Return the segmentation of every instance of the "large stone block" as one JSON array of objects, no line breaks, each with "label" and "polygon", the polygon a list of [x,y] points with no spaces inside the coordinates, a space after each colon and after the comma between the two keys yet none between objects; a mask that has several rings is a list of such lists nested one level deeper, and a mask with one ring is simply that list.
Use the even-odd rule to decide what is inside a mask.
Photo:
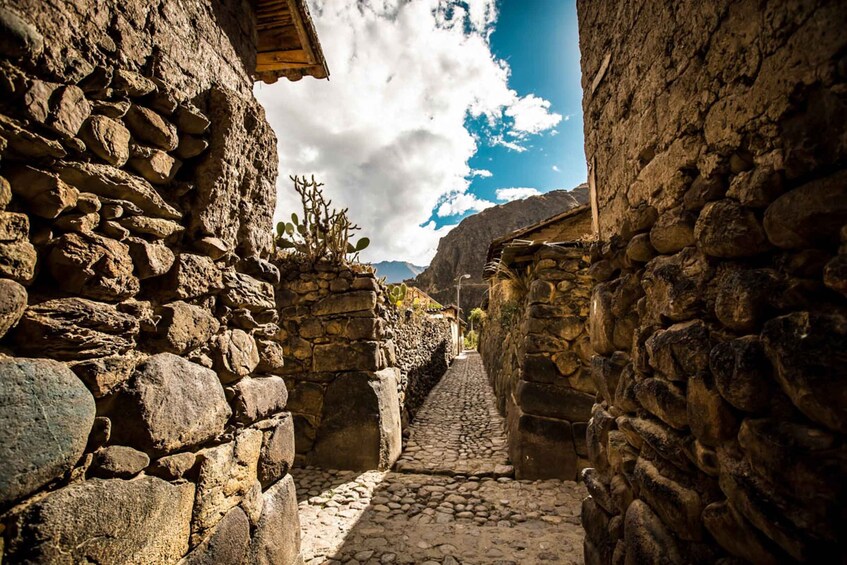
[{"label": "large stone block", "polygon": [[633,385],[636,398],[643,408],[673,428],[682,430],[688,428],[689,420],[686,404],[686,390],[676,383],[659,378],[646,378]]},{"label": "large stone block", "polygon": [[3,278],[0,282],[0,338],[2,338],[10,329],[16,325],[26,309],[28,296],[25,288],[16,282]]},{"label": "large stone block", "polygon": [[287,475],[267,490],[263,495],[264,501],[262,513],[250,544],[248,562],[258,565],[296,565],[300,556],[300,525],[294,481],[291,476]]},{"label": "large stone block", "polygon": [[40,359],[7,358],[0,361],[0,424],[4,430],[0,438],[0,506],[4,506],[30,494],[72,468],[83,454],[95,416],[94,398],[65,364],[50,360]]},{"label": "large stone block", "polygon": [[524,413],[563,420],[574,421],[589,421],[595,396],[566,387],[525,381],[519,381],[515,395],[516,401]]},{"label": "large stone block", "polygon": [[373,341],[365,342],[343,343],[334,343],[314,346],[313,363],[313,369],[317,372],[362,371],[377,371],[383,367],[380,353],[379,342]]},{"label": "large stone block", "polygon": [[712,269],[703,255],[693,247],[687,247],[673,256],[659,256],[647,263],[642,281],[647,298],[648,310],[656,316],[662,315],[674,321],[683,321],[692,317],[697,313],[703,301],[706,284],[713,277]]},{"label": "large stone block", "polygon": [[838,313],[824,314],[805,312],[796,312],[767,322],[762,335],[766,353],[776,370],[775,375],[781,387],[799,410],[812,420],[841,433],[847,433],[847,373],[844,360],[847,341],[847,319]]},{"label": "large stone block", "polygon": [[295,451],[294,420],[290,413],[278,414],[274,419],[269,421],[267,429],[262,426],[264,434],[258,468],[258,476],[263,488],[267,488],[285,475],[294,463]]},{"label": "large stone block", "polygon": [[285,407],[288,395],[284,380],[278,376],[269,376],[256,378],[246,377],[241,379],[234,385],[228,389],[228,393],[232,396],[231,401],[235,421],[244,424],[250,424],[280,411]]},{"label": "large stone block", "polygon": [[161,346],[165,351],[180,354],[184,353],[208,342],[213,335],[218,331],[220,324],[206,309],[179,301],[175,301],[161,307],[160,312],[161,318],[157,326]]},{"label": "large stone block", "polygon": [[515,478],[532,480],[555,478],[565,480],[576,480],[579,471],[577,454],[574,447],[571,424],[565,421],[545,418],[523,413],[518,406],[511,404],[507,407],[507,427],[509,443],[509,455],[515,470]]},{"label": "large stone block", "polygon": [[214,337],[211,343],[214,363],[220,379],[224,383],[233,382],[250,374],[259,365],[259,351],[253,336],[239,329],[226,331]]},{"label": "large stone block", "polygon": [[770,375],[772,368],[765,354],[764,349],[758,336],[746,336],[715,345],[710,354],[710,369],[719,392],[731,405],[740,410],[756,413],[764,411],[770,404],[775,387]]},{"label": "large stone block", "polygon": [[47,259],[47,265],[52,276],[63,291],[89,298],[107,301],[118,301],[134,296],[140,289],[139,281],[133,274],[133,263],[127,246],[121,242],[94,234],[67,233],[60,237],[52,246]]},{"label": "large stone block", "polygon": [[681,484],[662,474],[655,464],[640,456],[635,467],[634,475],[635,481],[639,488],[638,493],[652,508],[659,515],[666,526],[682,539],[692,541],[698,541],[702,539],[702,525],[700,517],[703,507],[700,497],[696,491]]},{"label": "large stone block", "polygon": [[178,565],[239,565],[243,562],[250,540],[250,524],[246,515],[241,508],[235,507],[228,512],[204,541],[189,553]]},{"label": "large stone block", "polygon": [[188,551],[189,529],[195,487],[190,483],[172,484],[155,477],[141,477],[132,481],[94,479],[62,488],[26,508],[18,518],[15,533],[7,548],[9,562],[50,563],[113,563],[145,565],[153,563],[174,563]]},{"label": "large stone block", "polygon": [[325,468],[358,470],[389,469],[401,452],[401,437],[399,400],[397,391],[398,369],[390,368],[375,373],[357,372],[339,376],[327,388],[323,406],[323,415],[311,458],[311,463]]},{"label": "large stone block", "polygon": [[682,565],[687,562],[681,553],[678,543],[659,518],[646,503],[636,499],[629,507],[626,513],[624,530],[627,550],[626,561],[627,565],[634,565],[642,563],[660,563],[670,565]]},{"label": "large stone block", "polygon": [[62,360],[87,359],[125,353],[134,347],[139,328],[138,321],[132,316],[120,312],[113,306],[80,298],[65,298],[46,301],[28,308],[19,322],[15,337],[18,350],[26,354],[46,356]]},{"label": "large stone block", "polygon": [[150,357],[138,366],[126,389],[121,392],[111,415],[114,425],[113,438],[116,442],[137,447],[150,453],[159,454],[171,453],[186,447],[196,446],[220,434],[231,414],[223,389],[215,372],[170,353],[162,353]]},{"label": "large stone block", "polygon": [[223,289],[223,276],[221,271],[210,258],[200,255],[181,253],[176,259],[171,269],[159,282],[159,291],[166,298],[184,300],[216,293]]},{"label": "large stone block", "polygon": [[776,565],[790,561],[789,557],[738,513],[726,500],[708,505],[703,512],[703,521],[706,528],[719,544],[730,553],[751,563],[766,565]]},{"label": "large stone block", "polygon": [[376,304],[376,293],[371,291],[355,291],[342,294],[337,294],[328,296],[312,306],[312,313],[317,316],[322,316],[342,314],[354,312],[374,310]]},{"label": "large stone block", "polygon": [[191,533],[192,544],[200,543],[208,533],[233,507],[237,506],[251,489],[256,481],[258,461],[262,443],[262,432],[254,429],[247,429],[239,432],[234,441],[200,451],[197,456],[198,473],[197,490],[194,507]]},{"label": "large stone block", "polygon": [[710,348],[709,334],[704,323],[698,319],[687,322],[675,324],[664,330],[659,330],[646,340],[645,344],[649,359],[650,366],[661,375],[670,380],[684,382],[688,377],[705,371],[708,367]]},{"label": "large stone block", "polygon": [[223,279],[225,289],[221,296],[224,303],[232,308],[245,308],[253,312],[258,312],[275,308],[273,285],[266,282],[258,280],[248,275],[239,273],[227,273]]}]

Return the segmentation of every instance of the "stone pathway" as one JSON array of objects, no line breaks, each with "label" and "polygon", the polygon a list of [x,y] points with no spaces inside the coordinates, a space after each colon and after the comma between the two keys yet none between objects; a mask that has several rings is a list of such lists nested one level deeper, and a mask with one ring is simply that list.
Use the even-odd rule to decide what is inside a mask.
[{"label": "stone pathway", "polygon": [[560,563],[582,563],[583,532],[579,522],[580,504],[586,494],[582,484],[558,481],[518,481],[510,478],[511,468],[507,465],[502,418],[498,415],[478,354],[472,352],[457,360],[426,401],[411,427],[408,444],[396,467],[401,471],[381,472],[330,471],[310,468],[292,470],[297,485],[302,533],[302,551],[306,564],[381,564],[392,563],[440,565]]}]

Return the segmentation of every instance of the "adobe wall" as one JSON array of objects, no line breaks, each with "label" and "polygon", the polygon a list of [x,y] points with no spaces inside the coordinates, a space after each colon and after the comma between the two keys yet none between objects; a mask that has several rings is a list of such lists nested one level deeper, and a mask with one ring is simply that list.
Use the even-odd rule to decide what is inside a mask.
[{"label": "adobe wall", "polygon": [[586,151],[599,205],[600,243],[595,246],[591,270],[596,282],[591,305],[591,343],[596,352],[592,371],[600,394],[586,435],[592,468],[583,474],[590,493],[582,511],[586,563],[712,563],[727,557],[757,563],[839,561],[845,554],[847,396],[844,389],[847,342],[847,170],[847,6],[842,2],[628,2],[614,4],[580,1],[578,5],[583,76]]},{"label": "adobe wall", "polygon": [[292,416],[286,410],[287,389],[279,373],[283,359],[273,339],[279,333],[274,295],[280,272],[268,261],[277,161],[275,137],[250,91],[254,29],[250,2],[10,1],[0,8],[0,346],[0,514],[3,562],[177,563],[239,562],[292,563],[299,558],[299,527],[293,481],[288,473],[294,457]]},{"label": "adobe wall", "polygon": [[497,400],[499,411],[506,416],[510,458],[518,479],[558,478],[573,481],[587,464],[584,436],[596,390],[590,375],[591,352],[587,326],[591,280],[588,274],[588,248],[578,244],[574,247],[546,247],[536,252],[528,265],[524,291],[517,290],[510,281],[492,279],[486,320],[481,335],[479,349]]}]

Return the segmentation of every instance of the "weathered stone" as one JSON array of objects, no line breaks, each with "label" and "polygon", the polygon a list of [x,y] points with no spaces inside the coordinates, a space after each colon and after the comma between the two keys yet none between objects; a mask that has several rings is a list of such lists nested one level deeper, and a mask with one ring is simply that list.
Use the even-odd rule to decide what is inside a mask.
[{"label": "weathered stone", "polygon": [[626,564],[649,563],[664,563],[670,565],[682,564],[686,562],[680,552],[679,546],[673,536],[669,533],[659,517],[642,501],[636,500],[629,507],[626,513],[624,530],[627,549]]},{"label": "weathered stone", "polygon": [[615,419],[598,404],[595,404],[592,410],[592,416],[588,423],[586,431],[586,439],[588,450],[588,457],[593,467],[597,468],[600,472],[604,474],[608,472],[608,460],[606,452],[608,433],[615,425]]},{"label": "weathered stone", "polygon": [[9,212],[0,212],[0,242],[9,242],[25,240],[29,237],[29,218],[24,214]]},{"label": "weathered stone", "polygon": [[119,219],[118,223],[133,233],[147,235],[157,239],[163,239],[175,234],[181,233],[184,229],[180,224],[172,221],[159,218],[154,218],[143,216],[135,216]]},{"label": "weathered stone", "polygon": [[635,393],[635,385],[637,381],[635,367],[631,364],[626,364],[623,369],[618,380],[618,385],[614,392],[614,407],[621,411],[633,413],[639,409],[639,405]]},{"label": "weathered stone", "polygon": [[690,187],[683,196],[683,204],[686,210],[696,211],[702,209],[709,202],[722,198],[726,192],[726,186],[724,180],[718,176],[698,176],[692,183]]},{"label": "weathered stone", "polygon": [[177,148],[178,138],[176,128],[154,111],[144,107],[133,104],[125,116],[125,120],[130,130],[135,137],[165,151],[171,151]]},{"label": "weathered stone", "polygon": [[62,363],[44,359],[7,358],[0,360],[0,420],[4,432],[0,438],[0,505],[5,506],[27,496],[71,469],[83,453],[95,416],[94,400],[76,376]]},{"label": "weathered stone", "polygon": [[113,306],[78,298],[67,298],[47,301],[28,307],[19,323],[15,336],[17,349],[23,354],[41,355],[62,360],[87,359],[125,353],[134,347],[134,340],[139,330],[138,321],[133,317],[117,311]]},{"label": "weathered stone", "polygon": [[0,51],[5,57],[16,58],[26,57],[31,60],[35,59],[43,52],[44,38],[35,27],[9,8],[3,7],[0,11],[0,45]]},{"label": "weathered stone", "polygon": [[189,104],[181,104],[176,111],[176,124],[180,131],[190,134],[199,135],[205,132],[208,128],[211,122],[199,109]]},{"label": "weathered stone", "polygon": [[140,97],[150,93],[156,90],[156,84],[151,80],[139,74],[129,70],[119,68],[114,71],[111,87],[122,92],[131,97]]},{"label": "weathered stone", "polygon": [[694,216],[681,207],[677,207],[662,213],[650,230],[649,240],[651,245],[661,254],[671,254],[681,250],[685,247],[694,244]]},{"label": "weathered stone", "polygon": [[617,474],[623,473],[628,476],[633,472],[638,456],[638,452],[632,448],[626,438],[626,434],[618,430],[610,430],[607,435],[607,439],[606,452],[610,468],[612,473]]},{"label": "weathered stone", "polygon": [[95,451],[106,445],[109,441],[111,436],[111,420],[106,417],[95,417],[85,450],[87,452]]},{"label": "weathered stone", "polygon": [[101,449],[95,455],[91,470],[92,475],[101,478],[130,478],[136,475],[149,465],[150,459],[145,453],[126,446],[112,445]]},{"label": "weathered stone", "polygon": [[710,348],[709,335],[704,323],[700,319],[687,322],[675,324],[664,330],[660,330],[653,334],[645,343],[649,359],[650,366],[661,375],[672,381],[686,381],[688,377],[702,372],[708,369]]},{"label": "weathered stone", "polygon": [[163,278],[160,283],[161,292],[168,298],[183,300],[216,293],[224,288],[221,270],[215,264],[212,260],[207,257],[193,254],[181,253],[177,257],[171,269]]},{"label": "weathered stone", "polygon": [[166,480],[176,480],[181,478],[187,474],[194,466],[196,461],[196,455],[191,452],[184,452],[162,457],[156,460],[147,471],[148,474],[160,477]]},{"label": "weathered stone", "polygon": [[12,196],[11,186],[8,180],[4,177],[0,176],[0,209],[5,209],[9,204],[11,202]]},{"label": "weathered stone", "polygon": [[129,254],[129,249],[125,244],[93,234],[83,234],[69,233],[60,237],[51,248],[47,261],[50,272],[62,290],[90,298],[105,300],[121,300],[135,295],[139,290],[139,282],[132,274],[133,264]]},{"label": "weathered stone", "polygon": [[190,135],[181,135],[179,139],[179,143],[175,151],[177,156],[182,159],[191,159],[201,154],[207,150],[210,144],[204,139]]},{"label": "weathered stone", "polygon": [[831,432],[806,424],[768,418],[758,419],[748,419],[743,422],[738,436],[739,444],[744,451],[746,461],[757,475],[769,483],[778,486],[797,499],[826,508],[830,507],[829,514],[836,515],[841,511],[839,502],[847,492],[847,487],[841,479],[847,468],[847,449],[838,444],[838,437]]},{"label": "weathered stone", "polygon": [[688,247],[670,257],[663,256],[657,257],[647,264],[642,282],[647,298],[648,309],[656,315],[662,315],[674,321],[682,321],[692,317],[698,312],[707,282],[712,276],[712,270],[704,256],[692,247]]},{"label": "weathered stone", "polygon": [[150,357],[138,366],[126,390],[121,392],[111,417],[115,423],[114,441],[139,448],[150,453],[164,454],[200,444],[220,434],[231,413],[218,378],[214,372],[170,353],[162,353]]},{"label": "weathered stone", "polygon": [[241,502],[240,506],[245,513],[251,526],[255,527],[261,518],[262,510],[263,512],[264,501],[261,483],[257,479],[244,496]]},{"label": "weathered stone", "polygon": [[611,312],[612,304],[612,297],[611,286],[607,283],[595,285],[591,301],[591,309],[589,319],[589,330],[592,346],[599,355],[611,355],[616,349],[613,342],[615,319]]},{"label": "weathered stone", "polygon": [[747,336],[718,344],[712,350],[710,356],[710,368],[719,392],[735,408],[749,412],[762,412],[769,406],[774,391],[770,375],[771,367],[757,336]]},{"label": "weathered stone", "polygon": [[[609,534],[609,525],[611,516],[599,505],[594,497],[590,496],[583,500],[580,515],[581,523],[586,534],[586,538],[590,543],[593,550],[597,555],[597,563],[608,563],[610,559],[613,541]],[[591,563],[590,558],[585,561]]]},{"label": "weathered stone", "polygon": [[290,413],[281,413],[271,421],[273,426],[263,432],[264,436],[258,466],[258,478],[263,488],[267,488],[282,478],[294,464],[295,448],[293,419]]},{"label": "weathered stone", "polygon": [[356,372],[337,377],[328,387],[323,402],[323,417],[312,455],[313,464],[327,468],[359,470],[390,468],[401,452],[401,438],[399,404],[397,393],[398,370],[393,367],[376,373]]},{"label": "weathered stone", "polygon": [[47,219],[53,219],[64,211],[74,207],[77,202],[79,191],[65,183],[55,175],[29,166],[16,168],[7,173],[13,193],[26,201],[28,212]]},{"label": "weathered stone", "polygon": [[566,480],[575,480],[579,471],[577,459],[572,438],[572,428],[569,422],[540,417],[523,413],[519,407],[510,404],[507,411],[507,428],[510,439],[509,450],[510,459],[514,464],[516,478],[530,480],[556,478]]},{"label": "weathered stone", "polygon": [[224,332],[213,339],[214,360],[216,369],[222,382],[227,383],[233,382],[252,373],[259,363],[259,354],[254,338],[242,330],[237,329]]},{"label": "weathered stone", "polygon": [[[130,232],[115,221],[101,220],[100,231],[106,236],[119,241],[126,241],[130,236]],[[140,269],[136,264],[136,271]],[[140,276],[140,273],[138,273],[140,279],[145,278]]]},{"label": "weathered stone", "polygon": [[177,220],[181,219],[182,215],[178,210],[166,202],[146,180],[119,169],[107,165],[91,163],[73,163],[67,162],[61,164],[58,168],[61,180],[83,191],[88,192],[111,199],[126,200],[136,205],[147,214],[158,217]]},{"label": "weathered stone", "polygon": [[273,374],[284,368],[284,348],[279,342],[271,340],[256,339],[256,343],[259,356],[259,363],[256,368],[256,372]]},{"label": "weathered stone", "polygon": [[70,366],[73,371],[85,384],[95,398],[101,398],[107,395],[128,380],[134,370],[138,360],[136,355],[129,352],[124,354],[106,356],[72,362]]},{"label": "weathered stone", "polygon": [[708,505],[703,512],[703,522],[705,527],[721,546],[732,554],[753,563],[765,565],[777,565],[788,561],[788,557],[760,532],[750,525],[726,500]]},{"label": "weathered stone", "polygon": [[244,377],[227,390],[232,396],[231,402],[235,421],[244,424],[249,424],[265,418],[284,409],[287,401],[288,393],[283,379],[277,376],[270,376],[257,378]]},{"label": "weathered stone", "polygon": [[610,495],[618,511],[625,514],[634,497],[633,491],[631,486],[627,480],[623,475],[618,474],[611,477],[609,488]]},{"label": "weathered stone", "polygon": [[176,259],[175,255],[171,249],[162,243],[150,243],[138,237],[128,237],[126,241],[138,278],[142,280],[163,275],[171,269]]},{"label": "weathered stone", "polygon": [[62,158],[68,155],[60,142],[46,138],[31,131],[22,123],[4,115],[0,115],[0,131],[9,149],[13,152],[25,157],[38,158],[50,157],[55,158]]},{"label": "weathered stone", "polygon": [[20,283],[26,285],[30,283],[34,276],[37,257],[36,251],[32,244],[27,241],[16,241],[14,242],[0,242],[0,274]]},{"label": "weathered stone", "polygon": [[686,455],[686,449],[687,437],[682,434],[655,421],[643,418],[630,418],[630,422],[635,432],[642,438],[644,442],[665,459],[683,471],[689,470],[690,462]]},{"label": "weathered stone", "polygon": [[735,437],[738,427],[738,421],[729,405],[725,402],[718,392],[711,375],[708,372],[691,376],[687,384],[687,405],[688,421],[692,434],[703,444],[712,447],[716,447],[725,441]]},{"label": "weathered stone", "polygon": [[179,301],[163,305],[160,310],[161,319],[157,325],[161,342],[160,346],[166,351],[178,354],[184,353],[208,342],[213,335],[217,333],[220,326],[219,322],[206,309]]},{"label": "weathered stone", "polygon": [[89,118],[83,126],[80,132],[80,137],[89,149],[96,155],[111,165],[121,167],[126,163],[129,157],[129,147],[130,133],[122,123],[106,116],[94,115]]},{"label": "weathered stone", "polygon": [[611,498],[608,485],[603,482],[602,476],[598,473],[596,469],[590,468],[586,468],[579,474],[585,484],[589,494],[599,506],[600,506],[609,514],[617,514],[618,512]]},{"label": "weathered stone", "polygon": [[700,519],[700,515],[703,508],[700,497],[697,492],[678,483],[667,477],[663,476],[655,465],[643,457],[639,457],[634,472],[635,480],[639,487],[639,494],[662,519],[662,521],[682,539],[686,540],[697,541],[702,538],[702,527]]},{"label": "weathered stone", "polygon": [[379,342],[371,341],[365,342],[341,343],[314,346],[313,369],[317,372],[360,371],[376,371],[382,368],[379,346]]},{"label": "weathered stone", "polygon": [[212,237],[204,237],[194,242],[194,247],[203,254],[208,256],[215,260],[217,260],[225,256],[230,250],[228,245],[218,238]]},{"label": "weathered stone", "polygon": [[239,273],[226,273],[223,280],[225,288],[221,297],[224,303],[233,308],[245,308],[253,312],[258,312],[275,308],[273,287],[269,283],[260,281],[248,275]]},{"label": "weathered stone", "polygon": [[715,313],[718,319],[726,326],[737,331],[749,331],[755,329],[768,310],[770,300],[774,293],[778,291],[775,273],[769,269],[746,269],[732,266],[719,270],[715,301]]},{"label": "weathered stone", "polygon": [[847,433],[847,390],[843,385],[847,374],[841,361],[847,340],[847,320],[837,313],[821,314],[806,312],[797,312],[774,319],[765,324],[762,338],[766,353],[776,370],[774,375],[782,389],[801,412],[814,421],[842,433]]},{"label": "weathered stone", "polygon": [[568,388],[548,384],[519,381],[517,387],[515,395],[516,401],[523,411],[529,414],[572,421],[587,421],[591,415],[591,410],[594,403],[594,396]]},{"label": "weathered stone", "polygon": [[743,206],[761,208],[765,207],[769,204],[784,191],[781,172],[777,172],[770,164],[755,167],[753,170],[739,173],[734,176],[727,192],[727,197],[732,198],[740,202]]},{"label": "weathered stone", "polygon": [[96,213],[89,213],[85,214],[65,214],[56,219],[53,224],[53,228],[67,232],[74,232],[82,234],[92,234],[93,230],[97,227],[100,222],[100,216]]},{"label": "weathered stone", "polygon": [[97,66],[85,77],[76,84],[87,94],[92,94],[99,93],[107,89],[110,85],[114,76],[114,72],[111,67]]},{"label": "weathered stone", "polygon": [[91,107],[81,89],[73,85],[59,87],[51,97],[50,104],[51,110],[47,125],[62,135],[69,138],[76,136],[82,125],[91,113]]},{"label": "weathered stone", "polygon": [[238,506],[228,511],[209,535],[177,565],[220,565],[239,564],[244,561],[250,539],[250,525],[244,511]]},{"label": "weathered stone", "polygon": [[769,240],[778,247],[790,249],[800,249],[810,247],[829,247],[838,243],[840,229],[847,221],[847,172],[842,171],[828,177],[810,182],[781,196],[768,207],[764,216],[764,225]]},{"label": "weathered stone", "polygon": [[10,329],[16,325],[23,314],[27,306],[27,293],[25,288],[19,284],[11,280],[5,279],[0,279],[0,338],[2,338]]},{"label": "weathered stone", "polygon": [[137,147],[132,157],[128,162],[129,166],[148,181],[154,184],[166,184],[172,181],[182,163],[161,150],[144,147]]},{"label": "weathered stone", "polygon": [[188,551],[189,524],[195,488],[191,483],[173,484],[151,477],[141,477],[133,481],[94,479],[62,488],[26,508],[18,518],[15,537],[7,549],[10,561],[29,561],[41,563],[73,563],[84,562],[142,564],[175,562]]},{"label": "weathered stone", "polygon": [[259,430],[247,429],[239,432],[234,441],[200,451],[197,455],[199,472],[192,524],[192,543],[199,543],[229,510],[237,506],[256,480],[257,464],[262,442],[262,434]]},{"label": "weathered stone", "polygon": [[823,275],[824,284],[829,288],[846,296],[847,296],[847,253],[841,253],[828,262],[825,267]]},{"label": "weathered stone", "polygon": [[319,316],[342,314],[361,311],[373,310],[376,305],[376,293],[369,291],[355,291],[348,293],[328,296],[312,306],[312,314]]},{"label": "weathered stone", "polygon": [[752,211],[744,208],[730,198],[709,203],[705,206],[698,219],[695,228],[695,236],[701,250],[707,255],[724,258],[733,258],[753,256],[766,250],[770,247],[761,224]]},{"label": "weathered stone", "polygon": [[628,258],[634,261],[646,263],[656,256],[656,251],[650,241],[650,234],[638,234],[631,239],[627,245],[626,254]]},{"label": "weathered stone", "polygon": [[271,565],[296,563],[300,553],[300,526],[296,494],[293,478],[288,475],[264,492],[264,502],[262,516],[257,526],[250,544],[248,561],[257,565]]},{"label": "weathered stone", "polygon": [[116,120],[125,116],[129,109],[130,105],[129,101],[123,100],[112,101],[96,100],[92,102],[92,114],[105,116]]},{"label": "weathered stone", "polygon": [[663,379],[648,378],[634,384],[634,389],[637,400],[647,411],[654,415],[673,428],[682,430],[688,427],[689,417],[686,407],[686,400],[685,391],[680,385]]}]

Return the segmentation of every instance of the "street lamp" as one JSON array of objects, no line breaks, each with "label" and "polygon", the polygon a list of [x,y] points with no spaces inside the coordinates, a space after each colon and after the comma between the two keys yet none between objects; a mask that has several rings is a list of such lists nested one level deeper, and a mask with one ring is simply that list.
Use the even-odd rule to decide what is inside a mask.
[{"label": "street lamp", "polygon": [[470,279],[472,275],[468,274],[464,274],[454,279],[458,281],[457,288],[457,297],[456,301],[457,307],[457,318],[461,319],[460,293],[461,285],[463,279]]}]

